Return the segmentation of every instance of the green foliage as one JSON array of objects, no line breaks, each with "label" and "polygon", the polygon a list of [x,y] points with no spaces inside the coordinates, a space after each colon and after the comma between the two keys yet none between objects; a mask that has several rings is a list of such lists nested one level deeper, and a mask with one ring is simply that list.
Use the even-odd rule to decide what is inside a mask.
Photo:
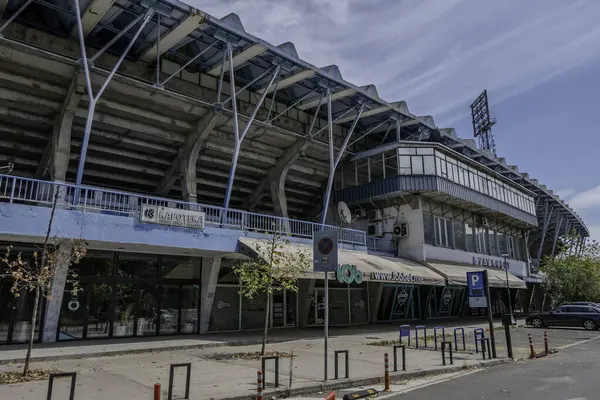
[{"label": "green foliage", "polygon": [[249,299],[253,299],[258,295],[266,293],[270,296],[284,290],[298,292],[297,280],[302,274],[311,267],[311,256],[299,247],[295,247],[281,232],[277,231],[269,235],[269,240],[265,242],[260,242],[255,246],[259,257],[241,262],[233,268],[241,283],[240,294]]},{"label": "green foliage", "polygon": [[568,301],[583,301],[600,302],[600,244],[596,241],[587,242],[582,245],[576,245],[581,239],[575,235],[571,235],[563,240],[563,245],[558,254],[553,258],[546,258],[541,269],[546,275],[546,288],[554,306]]}]

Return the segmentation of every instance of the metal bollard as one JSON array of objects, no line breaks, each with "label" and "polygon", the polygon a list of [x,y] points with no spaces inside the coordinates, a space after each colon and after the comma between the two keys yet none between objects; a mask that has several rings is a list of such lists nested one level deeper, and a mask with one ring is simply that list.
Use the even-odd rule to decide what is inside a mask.
[{"label": "metal bollard", "polygon": [[530,359],[534,359],[535,357],[535,353],[531,335],[529,332],[528,337],[528,338],[530,349]]},{"label": "metal bollard", "polygon": [[161,394],[161,385],[159,384],[155,384],[154,387],[154,400],[160,400]]},{"label": "metal bollard", "polygon": [[263,398],[263,386],[262,371],[259,370],[257,373],[257,400],[262,400]]},{"label": "metal bollard", "polygon": [[424,334],[424,347],[427,348],[427,330],[426,326],[422,325],[415,327],[415,343],[417,350],[419,347],[419,330],[422,329]]},{"label": "metal bollard", "polygon": [[449,354],[449,360],[451,365],[453,365],[454,364],[453,359],[453,354],[452,343],[449,341],[444,341],[441,343],[442,361],[442,362],[445,367],[446,363],[446,358],[445,351],[446,353],[446,348],[448,348]]},{"label": "metal bollard", "polygon": [[402,345],[403,343],[402,337],[407,336],[408,340],[408,346],[412,345],[411,344],[411,334],[410,336],[411,330],[410,325],[405,324],[400,326],[399,340],[399,344]]},{"label": "metal bollard", "polygon": [[390,386],[389,364],[389,360],[388,353],[385,353],[384,358],[385,375],[384,378],[385,382],[385,386],[384,390],[385,392],[389,392],[391,391]]},{"label": "metal bollard", "polygon": [[479,353],[479,349],[478,346],[481,340],[482,339],[486,336],[485,335],[483,328],[476,328],[475,330],[474,328],[474,333],[475,347],[476,353]]},{"label": "metal bollard", "polygon": [[547,355],[549,354],[549,350],[548,339],[547,331],[544,331],[544,342],[545,354]]},{"label": "metal bollard", "polygon": [[441,330],[442,334],[442,342],[445,341],[445,328],[442,326],[437,326],[435,327],[434,328],[434,350],[438,351],[438,330]]},{"label": "metal bollard", "polygon": [[402,351],[402,370],[406,372],[406,345],[395,345],[397,346],[393,346],[394,364],[394,372],[397,372],[398,370],[397,350],[399,347]]},{"label": "metal bollard", "polygon": [[458,346],[458,342],[457,333],[460,332],[461,332],[462,337],[463,351],[466,351],[466,344],[465,333],[464,328],[460,327],[454,329],[454,348],[457,352],[459,348]]}]

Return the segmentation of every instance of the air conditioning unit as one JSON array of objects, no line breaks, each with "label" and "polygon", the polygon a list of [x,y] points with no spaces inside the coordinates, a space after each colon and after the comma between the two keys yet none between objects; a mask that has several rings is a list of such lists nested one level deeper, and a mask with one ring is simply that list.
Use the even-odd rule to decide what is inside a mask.
[{"label": "air conditioning unit", "polygon": [[367,219],[370,220],[380,220],[382,219],[382,215],[381,210],[377,209],[371,209],[367,211]]},{"label": "air conditioning unit", "polygon": [[354,212],[356,221],[357,220],[360,219],[365,219],[367,216],[367,212],[363,209],[359,209]]},{"label": "air conditioning unit", "polygon": [[483,227],[487,227],[489,226],[489,222],[488,218],[484,217],[481,217],[480,220],[480,226]]},{"label": "air conditioning unit", "polygon": [[375,222],[369,224],[367,230],[367,235],[370,236],[381,237],[384,235],[383,222]]},{"label": "air conditioning unit", "polygon": [[408,237],[409,233],[408,228],[408,224],[406,223],[400,223],[402,224],[395,225],[394,228],[393,232],[393,236],[395,239],[404,238]]}]

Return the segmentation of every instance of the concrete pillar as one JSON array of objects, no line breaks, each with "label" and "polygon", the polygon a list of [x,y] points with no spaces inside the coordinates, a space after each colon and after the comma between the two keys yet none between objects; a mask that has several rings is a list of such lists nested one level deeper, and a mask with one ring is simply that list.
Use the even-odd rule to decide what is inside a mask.
[{"label": "concrete pillar", "polygon": [[271,181],[269,186],[272,200],[274,208],[275,215],[285,218],[289,218],[288,214],[287,203],[287,198],[285,192],[285,182],[289,168],[290,167],[286,167],[284,171],[275,179]]},{"label": "concrete pillar", "polygon": [[[57,332],[60,313],[67,279],[69,271],[69,261],[72,249],[71,245],[61,245],[58,250],[56,261],[56,271],[53,277],[50,297],[46,302],[45,317],[43,323],[43,329],[42,342],[55,342]],[[84,306],[82,297],[80,299],[80,307]]]},{"label": "concrete pillar", "polygon": [[[221,257],[210,258],[206,257],[201,260],[202,273],[201,278],[201,306],[200,321],[200,333],[203,334],[208,332],[210,319],[212,311],[214,298],[221,264]],[[200,260],[194,260],[194,268],[199,268]]]},{"label": "concrete pillar", "polygon": [[71,134],[74,118],[85,89],[83,79],[83,75],[78,68],[74,75],[73,79],[65,97],[61,111],[55,118],[52,135],[36,172],[36,176],[41,178],[49,173],[53,180],[63,182],[66,180],[66,174],[70,159]]},{"label": "concrete pillar", "polygon": [[299,307],[298,312],[298,316],[299,326],[302,328],[306,328],[308,324],[308,318],[312,301],[312,297],[314,296],[314,292],[316,280],[314,279],[298,279],[298,296],[299,300],[298,303]]},{"label": "concrete pillar", "polygon": [[369,303],[370,317],[370,323],[375,323],[377,320],[377,316],[383,290],[384,285],[382,283],[374,282],[367,282],[368,288],[369,297],[368,299]]},{"label": "concrete pillar", "polygon": [[[196,164],[190,166],[189,159],[181,162],[180,171],[181,169],[181,183],[182,193],[184,201],[193,203],[197,203],[197,177]],[[195,162],[197,160],[197,156],[193,158]]]},{"label": "concrete pillar", "polygon": [[400,214],[396,221],[400,222],[404,222],[408,223],[409,233],[408,237],[397,241],[398,251],[398,257],[407,258],[414,260],[421,263],[426,261],[426,250],[424,246],[424,227],[422,207],[422,200],[421,196],[413,196],[408,199],[409,204],[406,204],[399,207]]}]

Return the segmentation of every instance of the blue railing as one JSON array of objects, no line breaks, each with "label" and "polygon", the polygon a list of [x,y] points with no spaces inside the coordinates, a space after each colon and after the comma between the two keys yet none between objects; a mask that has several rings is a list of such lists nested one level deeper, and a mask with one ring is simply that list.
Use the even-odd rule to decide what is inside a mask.
[{"label": "blue railing", "polygon": [[[121,215],[138,217],[142,205],[155,205],[204,212],[206,225],[246,231],[269,232],[284,232],[294,237],[307,238],[312,238],[314,232],[322,230],[320,224],[311,222],[284,218],[238,210],[230,209],[226,210],[221,207],[125,192],[88,186],[77,186],[70,184],[46,181],[0,174],[0,201],[12,203],[21,203],[34,204],[40,206],[51,207],[58,189],[57,208],[83,210],[87,212],[109,212]],[[352,229],[345,229],[335,226],[325,225],[324,229],[328,231],[337,231],[341,242],[355,245],[366,246],[366,232]]]}]

